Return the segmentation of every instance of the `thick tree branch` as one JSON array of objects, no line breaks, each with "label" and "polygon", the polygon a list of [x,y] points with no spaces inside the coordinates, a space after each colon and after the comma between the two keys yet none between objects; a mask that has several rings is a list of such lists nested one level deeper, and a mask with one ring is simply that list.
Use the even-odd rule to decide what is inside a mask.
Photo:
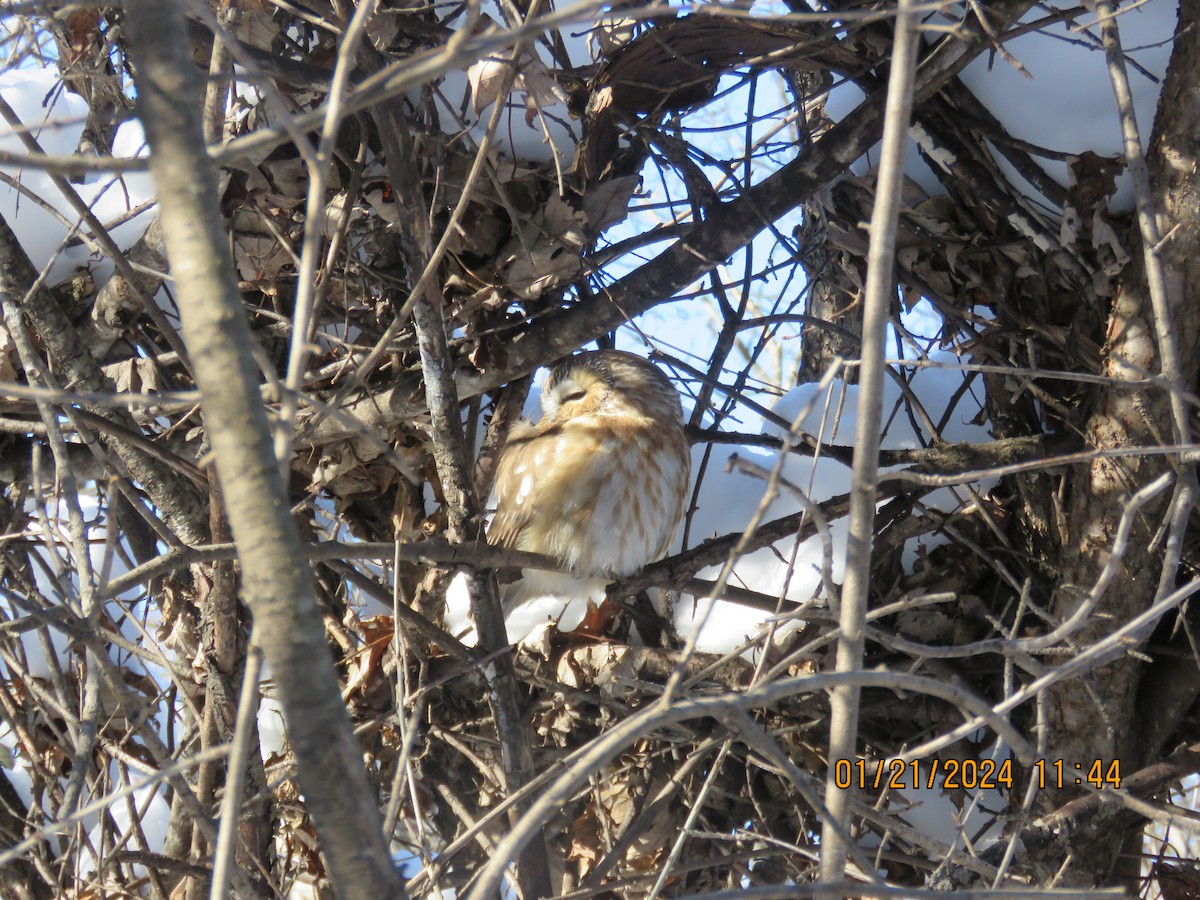
[{"label": "thick tree branch", "polygon": [[[22,313],[36,332],[56,374],[65,386],[82,393],[112,393],[114,388],[86,347],[56,298],[44,285],[6,222],[0,218],[0,274],[4,290],[13,292],[20,300]],[[126,468],[134,480],[142,486],[171,527],[186,544],[203,543],[207,537],[207,505],[193,486],[167,465],[104,429],[99,438]],[[84,403],[83,408],[95,416],[111,423],[127,435],[142,434],[129,410],[118,407],[94,406]]]},{"label": "thick tree branch", "polygon": [[138,109],[153,150],[151,165],[159,190],[163,227],[176,280],[186,343],[189,347],[243,575],[243,588],[281,695],[303,790],[334,882],[343,897],[366,900],[403,895],[403,886],[392,865],[374,790],[369,785],[332,666],[319,663],[328,656],[311,576],[290,511],[287,493],[274,455],[266,412],[259,395],[251,341],[217,202],[215,173],[203,152],[202,99],[188,56],[185,23],[179,7],[146,0],[133,0],[126,5],[130,55],[136,67]]}]

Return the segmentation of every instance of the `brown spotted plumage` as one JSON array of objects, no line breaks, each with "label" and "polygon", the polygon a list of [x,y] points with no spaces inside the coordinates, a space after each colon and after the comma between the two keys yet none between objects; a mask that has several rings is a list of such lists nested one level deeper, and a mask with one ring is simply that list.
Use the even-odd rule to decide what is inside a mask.
[{"label": "brown spotted plumage", "polygon": [[666,554],[683,515],[690,475],[690,456],[678,393],[659,369],[636,355],[612,350],[581,353],[557,365],[543,385],[541,418],[536,424],[520,423],[512,429],[498,465],[495,491],[496,513],[487,534],[493,544],[551,555],[572,572],[572,576],[528,571],[522,580],[506,588],[503,600],[506,613],[535,596],[553,596],[564,600],[601,593],[605,582],[630,574]]}]

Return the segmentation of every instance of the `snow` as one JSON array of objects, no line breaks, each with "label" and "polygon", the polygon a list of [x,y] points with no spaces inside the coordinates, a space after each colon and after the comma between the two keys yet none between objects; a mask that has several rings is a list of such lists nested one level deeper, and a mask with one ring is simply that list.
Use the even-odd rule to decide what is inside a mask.
[{"label": "snow", "polygon": [[[1005,42],[1005,49],[1024,67],[1024,74],[1000,56],[984,54],[964,70],[961,80],[1014,137],[1058,154],[1079,154],[1087,149],[1102,156],[1119,157],[1122,153],[1121,133],[1104,55],[1094,14],[1082,18],[1085,29],[1062,21]],[[1161,84],[1168,63],[1177,16],[1178,0],[1149,0],[1122,10],[1118,21],[1123,48],[1133,64],[1127,66],[1138,121],[1145,144],[1154,120]],[[842,120],[865,96],[856,85],[847,82],[832,88],[825,110],[835,122]],[[907,174],[931,196],[944,193],[934,173],[918,153],[915,141],[909,147]],[[1133,201],[1128,175],[1122,175],[1110,204],[1114,210],[1131,210]],[[1060,159],[1037,159],[1050,176],[1065,188],[1068,184],[1068,163]],[[998,165],[1015,186],[1031,197],[1042,196],[997,154]],[[1075,5],[1055,3],[1036,6],[1021,21],[1026,23],[1043,19],[1051,12]],[[864,175],[878,160],[877,146],[854,169]]]},{"label": "snow", "polygon": [[[112,803],[108,808],[116,834],[129,834],[134,820],[130,808],[132,804],[136,812],[141,836],[145,838],[145,847],[155,851],[163,846],[169,825],[170,807],[161,795],[158,785],[134,789],[131,798]],[[80,875],[86,876],[97,871],[98,860],[89,852],[80,858],[79,869]],[[103,829],[109,827],[96,824],[89,832],[89,846],[94,848],[105,846],[102,836]],[[131,871],[138,877],[145,877],[147,873],[145,867],[136,864],[131,866]],[[135,784],[142,776],[135,773],[129,777]]]},{"label": "snow", "polygon": [[[265,762],[273,756],[282,757],[287,747],[287,740],[284,714],[280,702],[273,697],[261,696],[257,717],[259,733],[259,744],[262,758]],[[264,681],[269,679],[269,670],[264,667]]]},{"label": "snow", "polygon": [[[17,69],[0,72],[0,93],[48,155],[74,155],[89,112],[85,100],[63,89],[57,69]],[[56,284],[83,268],[89,268],[99,286],[112,274],[113,265],[81,243],[65,248],[61,247],[70,227],[8,183],[0,183],[0,216],[12,227],[35,268],[40,270],[53,259],[48,283]],[[71,186],[102,224],[111,221],[153,197],[152,177],[147,173],[127,173],[119,178],[97,174]],[[79,218],[47,172],[10,166],[0,166],[0,170],[74,224]],[[121,157],[144,155],[144,138],[140,124],[133,120],[122,125],[115,136],[114,154]],[[109,230],[112,237],[123,250],[136,242],[152,220],[153,212],[149,210]],[[23,155],[30,153],[7,122],[0,122],[0,150]]]},{"label": "snow", "polygon": [[[782,398],[772,410],[782,418],[793,422],[801,413],[800,429],[838,446],[852,444],[857,420],[859,386],[835,380],[827,390],[814,383],[799,385]],[[929,446],[935,438],[928,426],[918,417],[910,417],[902,412],[905,393],[895,377],[886,377],[883,388],[884,432],[880,448],[887,450],[918,449]],[[941,418],[963,381],[963,372],[953,368],[923,368],[905,376],[908,388],[935,422]],[[981,411],[980,403],[968,392],[958,403],[940,434],[941,439],[948,442],[989,440],[986,429],[973,422]],[[956,365],[960,360],[947,354],[936,354],[929,357],[929,362]],[[764,433],[782,436],[783,429],[768,423]]]},{"label": "snow", "polygon": [[[735,455],[771,471],[779,456],[756,447],[714,447],[690,529],[696,539],[742,530],[749,524],[764,497],[764,483],[726,470]],[[800,603],[821,597],[821,570],[827,551],[818,535],[795,547],[791,538],[738,559],[729,584]],[[858,407],[858,386],[835,380],[830,385],[804,384],[791,390],[775,404],[772,412],[829,445],[852,447]],[[732,603],[717,602],[707,619],[687,599],[676,608],[675,626],[685,638],[699,629],[698,649],[715,653],[728,653],[766,627],[773,615]],[[827,456],[814,461],[810,456],[792,453],[783,462],[780,475],[815,504],[850,492],[850,468]],[[903,394],[895,379],[884,380],[884,449],[919,449],[932,443],[932,436],[917,418],[908,416],[902,407]],[[939,420],[964,376],[953,369],[922,369],[912,377],[910,385],[935,421]],[[988,440],[986,429],[972,422],[980,408],[968,392],[949,419],[941,437],[949,442]],[[833,580],[841,582],[846,541],[845,519],[831,522]],[[804,504],[786,489],[768,505],[764,522],[800,512]],[[959,502],[946,490],[926,499],[931,505],[952,508]],[[714,566],[697,573],[700,579],[717,580],[722,567]],[[785,429],[767,423],[763,433],[782,438]],[[694,447],[694,471],[698,470],[703,446]]]},{"label": "snow", "polygon": [[[1000,837],[1003,821],[1002,814],[1007,809],[1005,791],[998,788],[978,789],[970,792],[963,810],[958,811],[940,782],[934,786],[909,787],[895,792],[892,796],[888,811],[916,829],[921,834],[961,851],[965,849],[962,840],[963,834],[974,836],[983,831],[983,839],[973,842],[976,849],[983,849]],[[872,846],[872,841],[866,840],[863,845]]]},{"label": "snow", "polygon": [[[1122,156],[1121,133],[1098,27],[1081,30],[1063,21],[1006,42],[1005,47],[1027,70],[1028,78],[1002,59],[981,57],[963,72],[962,80],[1013,136],[1044,148],[1074,154],[1089,150],[1103,156]],[[1144,147],[1153,123],[1163,76],[1168,65],[1178,8],[1177,0],[1150,0],[1123,10],[1118,18],[1122,46],[1133,65],[1126,65]],[[1128,176],[1122,176],[1111,204],[1116,210],[1132,209],[1133,202]],[[1042,166],[1062,185],[1067,186],[1067,162],[1041,159]],[[1044,18],[1045,10],[1036,8],[1021,21]],[[1006,171],[1015,183],[1024,183],[1010,168]],[[1095,15],[1085,17],[1085,23],[1095,23]]]}]

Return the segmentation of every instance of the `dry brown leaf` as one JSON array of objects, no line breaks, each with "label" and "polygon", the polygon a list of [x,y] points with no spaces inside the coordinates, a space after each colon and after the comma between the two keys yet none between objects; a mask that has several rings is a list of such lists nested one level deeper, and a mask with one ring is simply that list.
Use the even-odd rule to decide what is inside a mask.
[{"label": "dry brown leaf", "polygon": [[[511,91],[524,94],[526,103],[531,111],[558,103],[566,103],[567,96],[547,68],[540,60],[524,55],[517,63],[518,71],[512,82]],[[471,106],[476,116],[501,97],[507,72],[512,65],[511,61],[502,57],[484,57],[473,64],[466,72],[472,97]]]},{"label": "dry brown leaf", "polygon": [[572,821],[571,834],[571,842],[567,857],[571,861],[579,862],[579,877],[584,878],[590,873],[595,863],[603,855],[599,825],[594,809],[590,805],[583,815]]},{"label": "dry brown leaf", "polygon": [[370,18],[365,27],[365,31],[369,39],[376,50],[386,53],[391,49],[393,42],[401,31],[401,21],[399,16],[393,14],[381,13],[377,10]]},{"label": "dry brown leaf", "polygon": [[322,447],[322,455],[312,471],[309,490],[314,492],[327,491],[338,497],[348,497],[360,495],[377,495],[395,483],[397,472],[390,462],[379,461],[383,451],[378,446],[364,440],[352,439],[342,442],[329,444]]},{"label": "dry brown leaf", "polygon": [[553,638],[557,631],[555,623],[548,621],[537,626],[526,635],[518,644],[519,650],[549,661],[553,651]]},{"label": "dry brown leaf", "polygon": [[273,283],[285,268],[294,267],[295,259],[291,252],[282,247],[274,236],[253,231],[245,231],[237,230],[233,243],[234,257],[241,280],[258,284],[265,290],[274,290]]},{"label": "dry brown leaf", "polygon": [[478,257],[489,258],[495,255],[510,232],[506,217],[503,219],[488,209],[482,208],[479,204],[471,203],[463,215],[463,224],[453,232],[447,245],[450,252],[456,254],[469,253]]},{"label": "dry brown leaf", "polygon": [[546,66],[538,60],[533,59],[522,63],[520,72],[515,83],[515,88],[526,95],[527,102],[539,108],[567,102],[567,96]]},{"label": "dry brown leaf", "polygon": [[[282,209],[294,209],[302,206],[306,201],[309,182],[307,169],[303,160],[297,157],[265,161],[262,166],[272,186],[266,193],[265,201],[268,205]],[[335,169],[331,169],[329,187],[336,187]]]},{"label": "dry brown leaf", "polygon": [[566,698],[560,694],[555,694],[552,702],[544,711],[533,717],[533,726],[539,737],[547,738],[557,746],[562,747],[570,746],[574,741],[572,736],[575,730],[582,722],[582,716],[577,709],[570,705]]},{"label": "dry brown leaf", "polygon": [[273,20],[274,5],[263,0],[245,0],[240,5],[240,14],[237,20],[235,35],[239,41],[253,47],[271,51],[280,29]]},{"label": "dry brown leaf", "polygon": [[0,324],[0,380],[16,382],[18,369],[14,362],[16,350],[16,345],[7,329]]},{"label": "dry brown leaf", "polygon": [[153,359],[137,357],[113,365],[107,368],[114,382],[116,392],[149,393],[159,390],[160,385],[158,364]]},{"label": "dry brown leaf", "polygon": [[579,211],[575,210],[556,195],[551,197],[532,228],[526,229],[525,243],[529,248],[527,253],[517,237],[509,242],[504,281],[515,294],[526,300],[537,300],[544,292],[569,281],[582,271],[581,251],[585,243],[585,216]]},{"label": "dry brown leaf", "polygon": [[500,97],[506,74],[510,67],[509,61],[499,57],[483,57],[470,66],[467,72],[467,77],[472,99],[471,106],[473,112],[477,116]]},{"label": "dry brown leaf", "polygon": [[593,236],[597,235],[607,227],[622,221],[627,217],[629,201],[641,181],[640,176],[632,175],[610,179],[587,191],[583,199],[583,209],[589,233]]},{"label": "dry brown leaf", "polygon": [[101,18],[102,9],[96,6],[79,8],[66,14],[65,27],[65,32],[68,38],[74,61],[82,57],[89,47],[97,45],[102,36],[99,29]]},{"label": "dry brown leaf", "polygon": [[364,646],[347,661],[347,681],[343,693],[343,698],[348,698],[357,693],[365,693],[371,684],[384,677],[381,663],[389,648],[394,634],[394,623],[392,617],[382,615],[360,621],[358,625],[364,640]]},{"label": "dry brown leaf", "polygon": [[588,40],[589,46],[594,56],[608,55],[630,41],[634,36],[638,23],[637,19],[625,17],[613,17],[599,20],[589,34]]}]

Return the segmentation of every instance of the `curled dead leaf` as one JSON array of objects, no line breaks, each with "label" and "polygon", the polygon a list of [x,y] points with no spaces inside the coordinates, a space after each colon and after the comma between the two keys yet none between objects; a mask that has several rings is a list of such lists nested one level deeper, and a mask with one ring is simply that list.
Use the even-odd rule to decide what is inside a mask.
[{"label": "curled dead leaf", "polygon": [[583,209],[589,233],[593,236],[597,235],[610,225],[623,221],[627,217],[629,201],[641,182],[640,176],[633,175],[623,177],[611,178],[588,190],[583,199]]},{"label": "curled dead leaf", "polygon": [[477,116],[500,97],[506,75],[511,65],[510,61],[497,57],[484,57],[475,62],[466,72],[472,99],[471,104],[472,110]]},{"label": "curled dead leaf", "polygon": [[556,195],[547,202],[541,214],[508,245],[504,281],[513,293],[526,300],[536,300],[547,291],[568,282],[582,271],[581,253],[585,244],[585,215],[571,207]]}]

